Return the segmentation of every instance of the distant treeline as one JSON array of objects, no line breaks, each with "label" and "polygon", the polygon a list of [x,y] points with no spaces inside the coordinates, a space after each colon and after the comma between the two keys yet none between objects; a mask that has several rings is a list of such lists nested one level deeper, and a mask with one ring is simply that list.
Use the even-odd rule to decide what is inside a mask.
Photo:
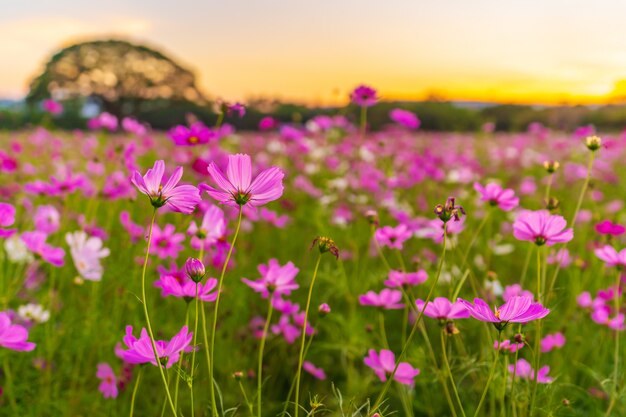
[{"label": "distant treeline", "polygon": [[[421,130],[434,131],[454,131],[465,132],[478,131],[487,123],[494,123],[497,131],[525,131],[531,123],[538,122],[553,129],[571,131],[579,126],[592,124],[599,130],[623,130],[626,126],[626,105],[609,105],[597,107],[577,106],[551,107],[542,107],[519,105],[497,105],[482,107],[469,107],[441,101],[426,101],[424,102],[382,102],[368,109],[368,121],[371,130],[379,130],[390,124],[389,111],[395,108],[402,108],[414,112],[421,121]],[[240,130],[255,130],[263,117],[271,116],[283,123],[303,123],[317,115],[344,115],[357,124],[360,110],[353,106],[333,108],[313,108],[295,104],[273,103],[269,111],[266,106],[249,105],[243,118],[230,117],[225,120]],[[86,128],[87,119],[81,115],[82,103],[64,102],[64,114],[53,117],[45,113],[38,107],[22,105],[0,110],[0,129],[13,130],[39,125],[52,126],[63,129],[77,129]],[[212,106],[199,106],[186,102],[170,102],[168,107],[158,106],[144,106],[131,116],[151,125],[155,129],[166,130],[178,124],[186,124],[191,114],[211,127],[216,121],[218,116]]]}]

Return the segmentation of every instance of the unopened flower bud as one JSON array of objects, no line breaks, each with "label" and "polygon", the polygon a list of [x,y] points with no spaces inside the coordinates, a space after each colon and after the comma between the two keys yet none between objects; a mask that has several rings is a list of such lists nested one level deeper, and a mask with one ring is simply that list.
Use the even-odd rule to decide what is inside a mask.
[{"label": "unopened flower bud", "polygon": [[331,311],[331,309],[329,305],[325,303],[321,304],[320,304],[318,308],[318,311],[321,316],[324,316],[330,313]]},{"label": "unopened flower bud", "polygon": [[232,375],[235,380],[238,381],[242,380],[244,377],[244,372],[242,371],[237,371],[232,374],[234,375]]},{"label": "unopened flower bud", "polygon": [[560,201],[555,197],[550,197],[546,202],[546,207],[550,212],[557,210],[560,206]]},{"label": "unopened flower bud", "polygon": [[327,237],[322,237],[318,236],[312,241],[311,249],[317,244],[319,250],[321,254],[329,252],[333,255],[338,259],[339,251],[334,241]]},{"label": "unopened flower bud", "polygon": [[379,225],[379,218],[378,213],[374,210],[368,210],[365,212],[365,216],[371,225],[378,227]]},{"label": "unopened flower bud", "polygon": [[452,321],[450,321],[446,323],[445,330],[446,334],[449,336],[455,335],[461,333]]},{"label": "unopened flower bud", "polygon": [[204,277],[206,273],[205,267],[203,263],[199,260],[195,258],[188,258],[185,264],[185,271],[187,275],[190,279],[196,283],[199,283]]},{"label": "unopened flower bud", "polygon": [[551,174],[555,172],[559,169],[560,165],[559,161],[549,160],[543,162],[544,167],[547,172],[547,173]]},{"label": "unopened flower bud", "polygon": [[590,136],[586,138],[585,143],[588,149],[594,152],[598,150],[601,147],[602,141],[600,137],[593,135],[595,136]]},{"label": "unopened flower bud", "polygon": [[459,221],[461,216],[466,214],[466,213],[463,207],[459,205],[455,205],[455,197],[449,197],[446,201],[444,205],[439,204],[435,207],[434,212],[445,224],[454,217],[454,221]]},{"label": "unopened flower bud", "polygon": [[514,341],[517,343],[524,343],[524,336],[522,334],[518,333],[514,335]]}]

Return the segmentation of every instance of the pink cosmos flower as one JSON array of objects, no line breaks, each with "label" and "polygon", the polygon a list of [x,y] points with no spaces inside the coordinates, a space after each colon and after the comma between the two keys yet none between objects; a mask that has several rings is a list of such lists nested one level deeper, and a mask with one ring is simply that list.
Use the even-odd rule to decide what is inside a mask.
[{"label": "pink cosmos flower", "polygon": [[412,233],[405,224],[401,224],[395,227],[387,226],[380,228],[375,231],[374,237],[380,245],[389,247],[389,248],[401,250],[405,241],[412,237]]},{"label": "pink cosmos flower", "polygon": [[365,294],[359,296],[359,303],[364,306],[370,306],[379,307],[385,309],[403,309],[405,305],[399,302],[402,298],[402,292],[398,290],[394,290],[385,288],[378,294],[373,291],[369,291]]},{"label": "pink cosmos flower", "polygon": [[240,119],[244,117],[246,113],[246,109],[244,105],[241,103],[237,102],[233,104],[226,104],[226,114],[229,116],[237,115]]},{"label": "pink cosmos flower", "polygon": [[609,220],[604,220],[596,225],[595,228],[596,232],[602,235],[607,235],[618,236],[626,232],[626,227],[616,223],[614,223]]},{"label": "pink cosmos flower", "polygon": [[566,222],[562,216],[556,215],[552,215],[546,210],[539,210],[537,211],[524,211],[518,216],[513,224],[513,235],[519,240],[524,240],[532,242],[539,246],[544,245],[550,246],[559,243],[567,242],[573,239],[573,229],[569,228],[565,230]]},{"label": "pink cosmos flower", "polygon": [[523,342],[517,343],[513,343],[509,340],[508,339],[501,342],[500,344],[497,340],[495,341],[494,342],[494,349],[504,350],[509,352],[514,353],[524,347],[524,343]]},{"label": "pink cosmos flower", "polygon": [[138,136],[144,136],[147,132],[146,126],[137,120],[129,117],[125,117],[122,121],[122,127],[126,132],[134,134]]},{"label": "pink cosmos flower", "polygon": [[0,238],[6,238],[10,237],[18,231],[15,229],[6,229],[4,228],[14,224],[15,220],[15,213],[16,211],[13,205],[6,203],[0,203]]},{"label": "pink cosmos flower", "polygon": [[546,260],[547,264],[559,264],[563,268],[568,267],[573,261],[573,259],[569,252],[566,248],[562,248],[554,253],[549,254]]},{"label": "pink cosmos flower", "polygon": [[37,231],[23,232],[20,237],[28,249],[28,250],[37,255],[47,262],[55,266],[59,267],[64,265],[64,260],[65,252],[62,248],[54,247],[46,243],[47,236],[45,233]]},{"label": "pink cosmos flower", "polygon": [[153,227],[152,238],[152,243],[150,247],[150,254],[157,255],[159,258],[164,259],[170,257],[175,259],[184,248],[185,247],[181,244],[185,239],[185,235],[181,233],[176,233],[174,224],[166,224],[162,230],[156,223]]},{"label": "pink cosmos flower", "polygon": [[104,129],[111,131],[117,130],[118,124],[118,119],[113,115],[107,112],[103,112],[96,117],[89,120],[87,124],[88,128],[93,130]]},{"label": "pink cosmos flower", "polygon": [[377,91],[373,88],[366,85],[359,85],[351,92],[350,97],[351,101],[355,104],[362,107],[370,107],[376,104],[378,101]]},{"label": "pink cosmos flower", "polygon": [[481,194],[481,201],[487,202],[492,206],[497,206],[504,211],[510,211],[519,205],[519,198],[517,197],[512,189],[504,189],[499,185],[495,183],[489,183],[483,187],[480,183],[476,182],[474,184],[474,189]]},{"label": "pink cosmos flower", "polygon": [[539,303],[533,302],[533,297],[526,297],[516,296],[511,298],[503,305],[493,311],[485,301],[476,297],[473,304],[465,300],[459,298],[459,302],[463,304],[469,312],[472,317],[481,321],[494,323],[495,327],[502,327],[510,322],[515,323],[526,323],[530,321],[540,319],[548,315],[550,310],[544,307]]},{"label": "pink cosmos flower", "polygon": [[258,270],[261,275],[260,280],[252,281],[242,277],[242,281],[256,292],[261,293],[263,298],[267,298],[271,293],[273,297],[279,297],[283,295],[288,295],[294,290],[300,287],[294,280],[299,270],[291,261],[283,266],[280,265],[277,259],[270,259],[267,265],[263,264],[258,266]]},{"label": "pink cosmos flower", "polygon": [[304,370],[315,377],[316,378],[320,380],[324,380],[326,379],[326,375],[323,369],[315,366],[314,364],[308,361],[304,361],[302,365],[303,370]]},{"label": "pink cosmos flower", "polygon": [[410,129],[417,129],[420,125],[420,121],[418,117],[413,113],[407,110],[397,108],[390,111],[389,118],[396,123]]},{"label": "pink cosmos flower", "polygon": [[[126,362],[134,364],[150,363],[158,367],[150,338],[145,328],[142,329],[139,340],[133,336],[133,327],[129,325],[126,328],[126,334],[122,340],[128,349],[126,350],[120,349],[121,358]],[[170,368],[173,364],[177,362],[182,351],[187,351],[192,339],[193,333],[188,333],[188,326],[183,326],[179,333],[174,336],[170,341],[159,340],[155,341],[157,353],[159,359],[167,359],[166,368]]]},{"label": "pink cosmos flower", "polygon": [[114,372],[108,363],[98,363],[97,368],[96,377],[101,380],[98,390],[102,393],[104,398],[117,398],[118,395],[117,378]]},{"label": "pink cosmos flower", "polygon": [[226,223],[224,217],[224,212],[218,207],[214,205],[210,205],[208,209],[205,211],[201,225],[198,227],[195,221],[192,221],[186,233],[191,236],[191,247],[196,250],[198,250],[203,246],[207,248],[225,235]]},{"label": "pink cosmos flower", "polygon": [[560,332],[556,332],[558,333],[549,334],[544,337],[541,341],[541,352],[548,352],[552,350],[557,348],[561,348],[565,345],[566,341],[565,336]]},{"label": "pink cosmos flower", "polygon": [[180,125],[176,126],[169,131],[168,135],[177,146],[194,146],[208,143],[216,137],[215,133],[201,122],[197,122],[192,124],[188,129],[186,126]]},{"label": "pink cosmos flower", "polygon": [[136,195],[136,191],[131,181],[125,173],[121,171],[114,171],[105,178],[105,182],[102,188],[102,194],[112,200],[124,198],[134,198]]},{"label": "pink cosmos flower", "polygon": [[25,327],[16,324],[12,324],[9,314],[6,312],[0,312],[0,346],[9,349],[17,351],[31,351],[35,349],[36,344],[31,342],[27,342],[28,336],[28,331]]},{"label": "pink cosmos flower", "polygon": [[130,236],[131,242],[135,243],[144,236],[145,232],[145,228],[138,224],[134,223],[130,217],[130,214],[126,211],[122,211],[120,214],[120,221],[125,230],[127,231]]},{"label": "pink cosmos flower", "polygon": [[47,99],[43,101],[42,106],[43,110],[48,113],[52,115],[58,115],[62,113],[64,108],[62,104],[61,103],[51,99]]},{"label": "pink cosmos flower", "polygon": [[428,276],[425,270],[421,269],[421,270],[411,273],[407,273],[400,271],[394,270],[390,270],[388,275],[388,279],[383,283],[388,287],[404,287],[415,286],[421,284],[427,280]]},{"label": "pink cosmos flower", "polygon": [[[377,353],[374,349],[370,349],[367,356],[364,359],[364,363],[373,370],[382,382],[387,381],[387,375],[390,375],[393,371],[395,367],[395,356],[392,351],[384,349]],[[414,378],[420,374],[420,370],[412,367],[408,362],[400,362],[393,378],[399,383],[410,386],[414,386]]]},{"label": "pink cosmos flower", "polygon": [[423,314],[429,317],[440,320],[449,320],[469,318],[470,314],[463,304],[458,301],[453,303],[445,297],[436,297],[435,299],[429,302],[424,310],[425,302],[419,298],[415,302],[418,312],[423,310]]},{"label": "pink cosmos flower", "polygon": [[100,260],[105,257],[109,256],[110,252],[108,248],[103,247],[103,242],[100,238],[93,236],[89,236],[83,231],[76,231],[75,233],[66,233],[66,241],[70,248],[70,254],[77,270],[82,278],[92,281],[101,281],[103,273],[103,268]]},{"label": "pink cosmos flower", "polygon": [[207,168],[210,175],[220,189],[215,189],[205,184],[201,184],[200,188],[205,191],[213,198],[224,204],[236,207],[246,205],[256,207],[278,199],[283,193],[284,188],[282,182],[284,175],[283,171],[275,166],[260,172],[252,181],[252,166],[250,156],[243,154],[229,155],[226,177],[215,163],[211,162]]},{"label": "pink cosmos flower", "polygon": [[[508,370],[511,375],[515,375],[520,378],[529,380],[534,382],[535,376],[535,372],[532,368],[531,364],[524,359],[519,359],[516,364],[512,364],[508,365]],[[547,375],[550,370],[550,366],[545,366],[540,368],[537,375],[537,383],[547,384],[553,382],[553,378]]]},{"label": "pink cosmos flower", "polygon": [[[299,327],[293,324],[292,316],[286,314],[282,314],[277,324],[272,325],[270,329],[273,334],[279,335],[279,334],[283,336],[288,344],[292,344],[296,339],[300,337],[301,333],[302,326]],[[306,333],[309,334],[308,328]]]},{"label": "pink cosmos flower", "polygon": [[201,201],[200,192],[195,186],[189,185],[177,185],[182,177],[183,171],[183,167],[177,167],[166,183],[163,186],[162,182],[165,170],[165,165],[162,160],[158,160],[154,164],[153,168],[148,170],[143,178],[138,171],[135,171],[131,180],[140,191],[149,197],[152,205],[156,208],[166,206],[174,211],[188,214],[192,212],[197,204]]},{"label": "pink cosmos flower", "polygon": [[612,267],[624,268],[626,265],[626,248],[619,251],[619,252],[610,245],[603,246],[605,247],[599,248],[594,251],[597,257],[606,263],[607,266]]},{"label": "pink cosmos flower", "polygon": [[55,233],[59,229],[60,225],[60,215],[58,211],[54,206],[50,205],[43,205],[38,207],[33,218],[36,230],[40,231],[44,233],[49,234]]},{"label": "pink cosmos flower", "polygon": [[[195,299],[196,295],[196,283],[192,280],[186,277],[182,279],[176,276],[168,275],[162,275],[159,280],[154,282],[154,286],[161,289],[161,295],[164,297],[169,296],[173,296],[178,298],[182,298],[189,301]],[[217,285],[217,279],[213,278],[209,278],[203,283],[201,282],[197,284],[198,297],[201,301],[208,302],[213,302],[217,297],[217,291],[214,291]]]},{"label": "pink cosmos flower", "polygon": [[269,116],[266,116],[261,119],[258,126],[259,130],[264,131],[275,129],[278,125],[278,121],[273,118]]},{"label": "pink cosmos flower", "polygon": [[523,289],[520,284],[511,284],[513,285],[506,286],[502,294],[502,297],[505,302],[514,297],[518,296],[529,297],[534,300],[534,296],[532,292]]}]

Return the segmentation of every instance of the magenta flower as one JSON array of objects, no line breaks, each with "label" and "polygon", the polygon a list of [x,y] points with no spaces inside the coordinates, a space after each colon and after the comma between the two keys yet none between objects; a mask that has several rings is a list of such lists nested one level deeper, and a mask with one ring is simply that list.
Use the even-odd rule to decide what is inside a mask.
[{"label": "magenta flower", "polygon": [[[182,280],[175,276],[169,275],[162,275],[159,280],[155,281],[154,286],[161,289],[161,297],[172,296],[179,298],[182,298],[188,301],[195,299],[196,295],[196,283],[192,280],[186,277]],[[198,297],[201,301],[208,302],[213,302],[217,297],[217,291],[214,291],[217,285],[217,279],[213,278],[208,278],[205,283],[198,283],[197,286]]]},{"label": "magenta flower", "polygon": [[[377,353],[374,349],[370,349],[367,356],[364,359],[364,363],[373,370],[382,382],[387,381],[387,375],[392,374],[395,367],[395,356],[392,351],[384,349]],[[414,386],[414,379],[420,372],[420,370],[412,367],[408,362],[400,362],[393,378],[399,383],[410,386]]]},{"label": "magenta flower", "polygon": [[88,128],[94,130],[102,129],[106,129],[112,131],[116,130],[118,126],[118,119],[113,115],[107,112],[103,112],[96,117],[89,120],[87,124]]},{"label": "magenta flower", "polygon": [[275,166],[260,172],[252,181],[252,166],[250,156],[243,154],[229,155],[226,177],[215,163],[211,162],[207,168],[210,175],[219,188],[219,190],[204,184],[199,186],[213,198],[224,204],[235,207],[242,206],[247,204],[254,207],[262,205],[281,197],[284,189],[282,182],[284,175],[283,171]]},{"label": "magenta flower", "polygon": [[208,209],[205,211],[201,225],[198,227],[195,221],[192,221],[186,233],[191,236],[191,248],[198,250],[204,245],[204,248],[208,248],[218,240],[223,237],[226,229],[226,223],[224,217],[224,212],[218,207],[214,205],[210,205]]},{"label": "magenta flower", "polygon": [[[150,363],[157,367],[157,364],[150,338],[145,328],[141,330],[140,338],[138,339],[133,336],[133,327],[129,325],[126,328],[126,335],[123,339],[123,343],[129,348],[126,350],[121,349],[120,353],[123,360],[128,363],[137,364]],[[191,342],[193,334],[188,332],[188,327],[184,325],[180,332],[173,337],[169,342],[161,340],[155,341],[158,358],[167,361],[165,366],[168,368],[177,362],[182,351],[187,351]]]},{"label": "magenta flower", "polygon": [[192,124],[188,129],[186,126],[180,125],[176,126],[169,131],[168,135],[177,146],[192,146],[206,144],[216,137],[215,133],[212,131],[201,122],[197,122]]},{"label": "magenta flower", "polygon": [[279,125],[278,121],[273,118],[269,116],[267,116],[262,118],[259,122],[258,126],[259,130],[264,131],[270,130],[275,128]]},{"label": "magenta flower", "polygon": [[559,243],[564,243],[573,239],[573,229],[569,228],[565,230],[566,222],[562,216],[556,215],[551,215],[547,210],[540,210],[538,211],[525,211],[520,214],[513,224],[513,235],[519,240],[524,240],[532,242],[539,246],[544,245],[550,246]]},{"label": "magenta flower", "polygon": [[62,248],[54,247],[46,243],[47,236],[45,233],[37,231],[23,232],[20,237],[28,249],[28,250],[37,255],[47,262],[55,266],[59,267],[64,265],[64,260],[65,252]]},{"label": "magenta flower", "polygon": [[501,329],[510,322],[515,323],[525,323],[542,318],[548,315],[550,310],[544,307],[539,303],[533,302],[533,297],[524,297],[516,296],[511,298],[500,307],[492,311],[486,302],[478,298],[474,298],[474,304],[465,300],[459,298],[459,302],[463,304],[473,318],[481,321],[493,323],[496,328]]},{"label": "magenta flower", "polygon": [[[515,375],[520,378],[529,380],[534,382],[535,376],[535,372],[532,368],[531,364],[524,359],[519,359],[516,364],[512,364],[508,365],[508,370],[511,375]],[[550,370],[550,366],[545,366],[540,368],[537,375],[537,383],[547,384],[553,382],[553,378],[547,375]]]},{"label": "magenta flower", "polygon": [[0,346],[9,349],[17,351],[31,351],[35,349],[36,344],[28,341],[28,331],[25,327],[16,324],[12,324],[9,314],[6,312],[0,312]]},{"label": "magenta flower", "polygon": [[58,115],[62,113],[64,109],[62,104],[61,103],[51,99],[45,99],[42,104],[42,107],[44,111],[52,115]]},{"label": "magenta flower", "polygon": [[398,290],[394,290],[385,288],[378,294],[373,291],[369,291],[365,294],[359,296],[359,303],[364,306],[370,306],[379,307],[385,309],[400,309],[404,308],[404,304],[398,302],[402,299],[402,292]]},{"label": "magenta flower", "polygon": [[153,168],[148,170],[143,178],[138,171],[135,171],[131,180],[140,191],[149,197],[152,205],[156,208],[166,206],[174,211],[188,214],[194,211],[197,204],[201,201],[200,192],[195,186],[189,185],[178,185],[183,173],[183,167],[178,167],[163,186],[162,182],[165,169],[165,165],[162,160],[158,160],[154,164]]},{"label": "magenta flower", "polygon": [[153,227],[152,238],[152,243],[150,247],[150,254],[157,255],[159,258],[164,259],[170,257],[175,259],[184,248],[185,247],[181,244],[185,239],[185,235],[181,233],[176,233],[174,224],[166,224],[162,230],[156,223]]},{"label": "magenta flower", "polygon": [[308,361],[304,361],[302,365],[303,370],[304,370],[316,378],[320,380],[324,380],[326,379],[326,375],[323,369],[315,366],[314,364]]},{"label": "magenta flower", "polygon": [[386,226],[376,230],[374,237],[380,245],[389,247],[389,248],[401,250],[405,241],[412,237],[413,234],[408,228],[405,224],[401,224],[395,227]]},{"label": "magenta flower", "polygon": [[403,271],[391,270],[389,271],[388,278],[384,283],[387,287],[404,287],[415,286],[421,284],[427,280],[428,276],[425,270],[422,269],[416,272],[409,273],[401,272]]},{"label": "magenta flower", "polygon": [[504,211],[510,211],[519,205],[519,198],[517,197],[512,189],[504,189],[499,185],[495,183],[489,183],[483,187],[480,183],[476,182],[474,184],[474,189],[481,194],[481,201],[487,202],[492,206],[497,206]]},{"label": "magenta flower", "polygon": [[[279,335],[279,334],[283,336],[288,344],[291,344],[300,336],[301,332],[302,326],[299,327],[293,324],[291,316],[286,314],[282,314],[277,324],[272,325],[270,329],[273,334]],[[307,334],[309,334],[308,327],[309,327],[307,322]]]},{"label": "magenta flower", "polygon": [[244,117],[246,113],[246,109],[244,105],[241,103],[237,102],[233,104],[226,104],[226,114],[229,116],[237,115],[240,119]]},{"label": "magenta flower", "polygon": [[541,352],[548,352],[552,350],[557,348],[561,348],[565,345],[566,341],[565,336],[560,332],[556,332],[558,333],[549,334],[544,337],[541,341]]},{"label": "magenta flower", "polygon": [[6,229],[4,228],[14,224],[15,220],[15,213],[16,211],[14,206],[10,204],[6,203],[0,203],[0,238],[6,238],[10,237],[18,231],[15,229]]},{"label": "magenta flower", "polygon": [[452,303],[447,298],[441,297],[436,297],[435,299],[429,302],[424,310],[425,302],[419,298],[415,302],[418,312],[423,310],[423,314],[434,319],[445,320],[449,320],[469,318],[470,314],[464,305],[459,301]]},{"label": "magenta flower", "polygon": [[59,229],[60,225],[60,215],[58,211],[54,206],[50,205],[43,205],[38,207],[33,218],[36,230],[40,231],[44,233],[49,234],[55,233]]},{"label": "magenta flower", "polygon": [[108,363],[98,363],[97,368],[96,377],[101,380],[98,390],[102,393],[104,398],[117,398],[118,395],[117,378],[114,372]]},{"label": "magenta flower", "polygon": [[370,107],[376,104],[378,101],[377,91],[373,88],[366,85],[359,85],[351,92],[350,97],[351,101],[355,104],[362,107]]},{"label": "magenta flower", "polygon": [[417,129],[420,125],[420,121],[418,117],[413,113],[407,110],[397,108],[389,111],[389,118],[396,123],[405,127],[409,129]]},{"label": "magenta flower", "polygon": [[520,284],[511,284],[513,285],[506,286],[502,294],[502,297],[505,302],[514,297],[518,296],[529,297],[534,300],[534,296],[532,292],[523,289]]},{"label": "magenta flower", "polygon": [[500,344],[497,340],[495,341],[494,342],[494,349],[502,350],[514,353],[524,347],[524,343],[523,342],[517,343],[513,343],[509,340],[508,339],[501,342]]},{"label": "magenta flower", "polygon": [[610,245],[605,245],[604,247],[596,249],[595,253],[598,258],[605,262],[607,266],[612,267],[624,268],[626,265],[626,249],[619,250],[619,252]]},{"label": "magenta flower", "polygon": [[595,228],[596,232],[602,235],[607,235],[618,236],[626,232],[626,228],[620,224],[614,223],[609,220],[604,220],[596,225]]},{"label": "magenta flower", "polygon": [[252,281],[242,277],[242,281],[256,292],[261,293],[262,297],[267,298],[271,293],[273,298],[284,295],[288,295],[300,286],[295,282],[295,278],[300,270],[290,261],[282,267],[276,259],[270,259],[267,265],[263,264],[258,266],[258,270],[261,275],[260,280]]},{"label": "magenta flower", "polygon": [[130,217],[130,214],[126,211],[122,211],[120,214],[120,222],[129,235],[132,243],[135,243],[145,235],[145,227],[138,224],[134,223]]},{"label": "magenta flower", "polygon": [[134,134],[138,136],[142,136],[146,134],[147,130],[146,126],[137,120],[129,117],[125,117],[122,121],[122,127],[126,132]]}]

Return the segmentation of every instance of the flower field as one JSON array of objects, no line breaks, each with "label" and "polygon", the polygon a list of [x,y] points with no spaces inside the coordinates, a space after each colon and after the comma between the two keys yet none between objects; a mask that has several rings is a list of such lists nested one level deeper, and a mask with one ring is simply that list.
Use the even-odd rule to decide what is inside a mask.
[{"label": "flower field", "polygon": [[496,133],[491,125],[474,134],[420,132],[416,115],[401,109],[392,110],[387,128],[371,133],[367,128],[367,108],[377,103],[376,90],[363,86],[354,90],[352,101],[362,109],[360,120],[321,115],[301,125],[281,124],[270,118],[263,119],[258,132],[235,132],[224,120],[246,114],[243,105],[231,105],[213,128],[197,123],[158,133],[136,121],[103,114],[91,121],[89,131],[28,130],[0,133],[0,262],[0,415],[15,416],[397,416],[625,416],[623,268],[626,264],[624,203],[626,136],[619,134],[596,135],[591,126],[566,134],[533,123],[525,133]]}]

